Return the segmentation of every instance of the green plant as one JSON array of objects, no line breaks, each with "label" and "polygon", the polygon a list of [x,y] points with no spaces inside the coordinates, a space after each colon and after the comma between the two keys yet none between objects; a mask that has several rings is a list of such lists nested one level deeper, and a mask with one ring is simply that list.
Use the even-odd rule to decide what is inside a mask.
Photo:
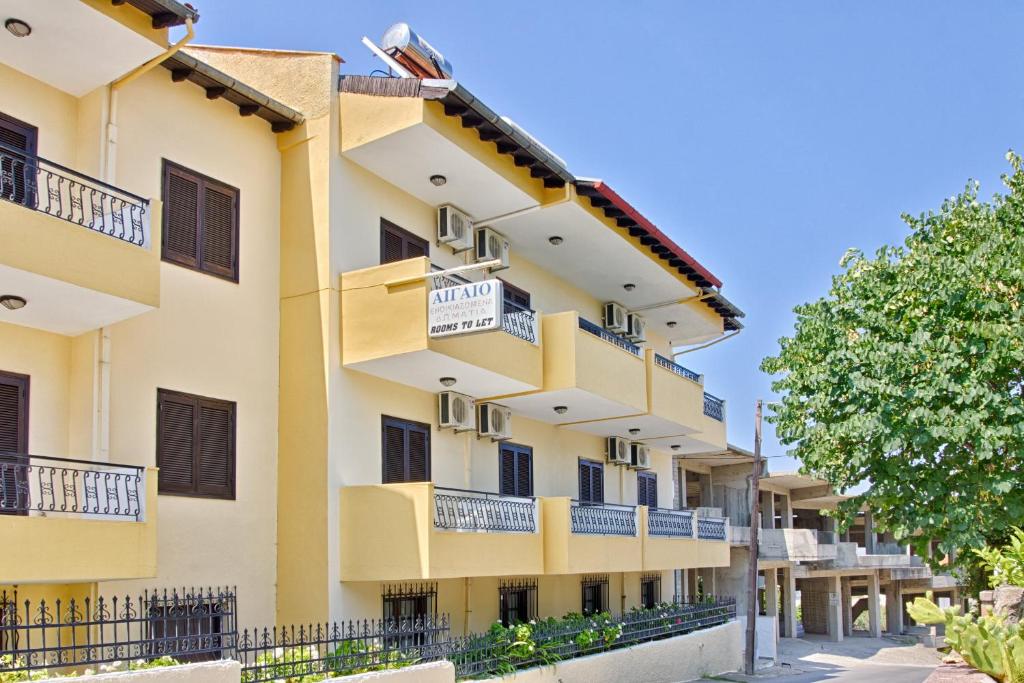
[{"label": "green plant", "polygon": [[[53,673],[45,669],[30,671],[12,671],[11,669],[25,666],[25,660],[9,655],[0,655],[0,683],[19,683],[42,680],[78,676],[79,672],[75,670],[63,673]],[[181,663],[169,656],[163,656],[152,660],[138,659],[130,662],[124,661],[117,661],[99,665],[97,670],[90,668],[85,668],[81,675],[92,675],[98,673],[109,673],[130,670],[140,670],[179,665]]]},{"label": "green plant", "polygon": [[993,588],[1003,585],[1024,586],[1024,530],[1014,525],[1008,543],[1000,547],[987,546],[973,551],[989,574],[989,585]]},{"label": "green plant", "polygon": [[912,619],[923,624],[945,624],[945,641],[971,665],[1003,683],[1024,683],[1024,641],[1020,624],[1007,624],[1002,617],[991,615],[976,617],[972,614],[961,615],[958,607],[943,609],[927,598],[917,598],[907,609]]}]

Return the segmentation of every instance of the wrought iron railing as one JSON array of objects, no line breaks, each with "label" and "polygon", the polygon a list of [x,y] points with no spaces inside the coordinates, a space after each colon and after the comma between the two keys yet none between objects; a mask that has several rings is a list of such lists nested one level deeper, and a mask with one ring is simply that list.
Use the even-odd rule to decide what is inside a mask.
[{"label": "wrought iron railing", "polygon": [[435,487],[434,527],[442,530],[536,533],[537,504],[535,498],[505,496],[489,493],[439,487]]},{"label": "wrought iron railing", "polygon": [[579,328],[630,353],[639,356],[641,353],[640,347],[634,344],[627,339],[603,328],[598,325],[579,316]]},{"label": "wrought iron railing", "polygon": [[148,200],[40,157],[0,144],[0,198],[136,245],[147,244],[148,214],[149,204]]},{"label": "wrought iron railing", "polygon": [[126,668],[134,668],[138,661],[168,656],[182,662],[207,660],[233,656],[236,638],[236,598],[233,590],[208,588],[146,592],[135,597],[105,597],[49,601],[20,599],[17,592],[0,592],[0,671],[0,675],[24,673],[24,677],[3,680],[35,680],[43,669],[58,669],[64,671],[121,661]]},{"label": "wrought iron railing", "polygon": [[636,507],[601,503],[588,503],[573,500],[570,508],[571,528],[572,533],[577,534],[635,536],[637,532],[636,515]]},{"label": "wrought iron railing", "polygon": [[724,400],[716,397],[706,392],[705,391],[703,396],[704,400],[703,411],[704,415],[718,421],[724,421],[725,417]]},{"label": "wrought iron railing", "polygon": [[722,518],[704,517],[698,517],[698,538],[704,540],[716,540],[725,541],[727,537],[726,530],[726,519]]},{"label": "wrought iron railing", "polygon": [[678,364],[671,360],[659,354],[655,354],[655,364],[682,377],[686,378],[698,383],[702,383],[702,376],[683,366]]},{"label": "wrought iron railing", "polygon": [[144,485],[145,469],[139,466],[57,458],[36,455],[0,454],[0,514],[41,515],[51,516],[64,514],[140,520],[144,519]]},{"label": "wrought iron railing", "polygon": [[682,510],[672,510],[652,508],[648,512],[648,533],[653,536],[675,536],[693,538],[693,512]]},{"label": "wrought iron railing", "polygon": [[[501,329],[511,335],[533,344],[539,344],[539,326],[536,312],[527,307],[508,301],[503,301],[501,319]],[[430,277],[432,281],[432,288],[438,289],[463,285],[471,283],[469,279],[455,273],[440,274],[436,272],[440,268],[432,265],[433,272]]]}]

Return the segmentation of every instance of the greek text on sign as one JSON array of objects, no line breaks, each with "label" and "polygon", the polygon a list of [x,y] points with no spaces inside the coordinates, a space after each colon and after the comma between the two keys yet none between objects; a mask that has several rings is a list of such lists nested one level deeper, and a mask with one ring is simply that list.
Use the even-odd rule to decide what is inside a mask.
[{"label": "greek text on sign", "polygon": [[441,337],[479,332],[497,329],[501,326],[502,296],[502,283],[496,279],[487,280],[433,290],[429,293],[428,316],[429,337]]}]

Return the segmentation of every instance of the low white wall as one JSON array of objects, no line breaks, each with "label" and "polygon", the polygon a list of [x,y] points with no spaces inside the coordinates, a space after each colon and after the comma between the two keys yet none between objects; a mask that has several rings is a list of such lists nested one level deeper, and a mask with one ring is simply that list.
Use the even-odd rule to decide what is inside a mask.
[{"label": "low white wall", "polygon": [[219,660],[219,661],[163,667],[141,670],[116,672],[64,678],[58,679],[63,683],[231,683],[239,683],[241,674],[241,667],[238,661],[230,660]]},{"label": "low white wall", "polygon": [[329,679],[328,683],[332,682],[357,683],[367,682],[380,683],[455,683],[455,670],[453,664],[447,661],[440,661],[397,669],[371,672]]},{"label": "low white wall", "polygon": [[624,681],[642,681],[646,683],[677,683],[739,670],[742,666],[742,634],[738,621],[733,622],[686,635],[565,661],[551,666],[523,670],[511,675],[485,680],[495,683],[620,683]]}]

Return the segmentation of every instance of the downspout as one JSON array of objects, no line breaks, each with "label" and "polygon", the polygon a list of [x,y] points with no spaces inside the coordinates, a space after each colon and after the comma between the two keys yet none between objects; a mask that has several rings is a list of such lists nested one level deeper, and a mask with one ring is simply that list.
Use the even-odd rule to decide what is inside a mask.
[{"label": "downspout", "polygon": [[572,198],[572,187],[571,183],[566,183],[565,196],[547,203],[540,203],[504,214],[484,219],[474,221],[474,225],[480,227],[493,225],[500,222],[523,215],[569,202]]},{"label": "downspout", "polygon": [[195,37],[192,18],[185,18],[186,34],[182,39],[170,46],[162,53],[123,76],[110,83],[108,90],[107,115],[107,123],[105,127],[104,143],[101,152],[101,178],[106,182],[113,184],[116,176],[116,154],[118,90],[125,85],[151,70],[176,53]]},{"label": "downspout", "polygon": [[469,635],[470,620],[472,611],[471,606],[471,599],[472,577],[465,577],[464,582],[465,598],[463,635],[465,636]]},{"label": "downspout", "polygon": [[93,453],[93,459],[100,462],[109,462],[110,422],[109,418],[110,404],[110,376],[111,360],[110,353],[111,347],[109,331],[107,327],[102,327],[98,330],[97,349],[96,387],[94,395],[95,415]]}]

